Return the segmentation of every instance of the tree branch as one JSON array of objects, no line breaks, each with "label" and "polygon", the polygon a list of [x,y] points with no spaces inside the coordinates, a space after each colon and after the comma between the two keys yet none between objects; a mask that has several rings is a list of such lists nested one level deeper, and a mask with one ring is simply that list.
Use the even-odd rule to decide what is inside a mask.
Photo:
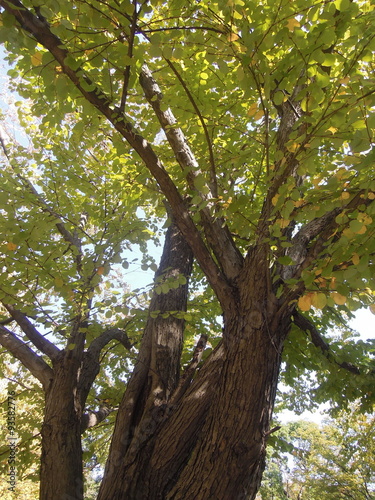
[{"label": "tree branch", "polygon": [[208,130],[205,119],[203,117],[196,102],[186,84],[181,75],[177,70],[176,66],[168,59],[165,60],[181,84],[198,117],[204,131],[208,149],[209,151],[210,175],[210,186],[211,192],[213,197],[217,198],[218,194],[216,168],[211,139]]},{"label": "tree branch", "polygon": [[22,341],[12,332],[5,328],[4,326],[0,325],[0,343],[5,348],[16,358],[30,371],[32,375],[40,381],[44,389],[47,390],[53,377],[53,369],[38,355]]},{"label": "tree branch", "polygon": [[3,305],[11,315],[28,338],[34,345],[38,349],[52,360],[56,359],[60,351],[56,346],[47,339],[37,330],[24,313],[16,309],[12,306],[8,304],[3,303]]},{"label": "tree branch", "polygon": [[81,433],[85,432],[88,428],[92,428],[102,422],[110,413],[114,411],[114,409],[104,406],[99,409],[98,411],[94,412],[90,411],[82,416],[81,423]]},{"label": "tree branch", "polygon": [[98,337],[93,340],[87,350],[84,354],[81,372],[79,377],[78,390],[80,400],[83,408],[86,401],[88,394],[95,379],[100,369],[100,364],[99,360],[102,349],[112,340],[118,340],[126,349],[130,350],[132,346],[127,335],[126,331],[116,328],[110,328],[101,333]]},{"label": "tree branch", "polygon": [[[162,98],[162,93],[151,72],[146,65],[143,65],[140,75],[140,82],[145,94],[146,98],[153,109],[164,131],[175,156],[183,171],[187,171],[187,180],[190,188],[196,190],[194,181],[201,172],[199,165],[181,129],[176,126],[176,120],[170,109],[163,111],[160,105]],[[242,268],[243,262],[243,258],[236,247],[229,231],[223,220],[218,218],[214,219],[211,215],[208,208],[206,207],[200,210],[204,228],[206,233],[207,239],[226,277],[230,279],[236,277]],[[214,170],[214,162],[212,149],[208,135],[211,163],[211,192],[214,197],[217,197],[216,177]],[[199,192],[200,197],[204,200],[210,202],[206,194]],[[196,112],[200,115],[199,109],[195,106]],[[174,71],[178,78],[178,73],[174,70]]]},{"label": "tree branch", "polygon": [[336,217],[343,209],[338,207],[318,218],[316,218],[304,225],[291,240],[292,246],[286,250],[286,255],[292,259],[294,263],[293,265],[283,265],[280,274],[284,280],[293,278],[298,274],[306,260],[308,253],[308,246],[309,242],[321,233],[329,228]]},{"label": "tree branch", "polygon": [[334,362],[338,366],[356,375],[362,374],[361,373],[360,369],[356,366],[349,362],[340,362],[336,361],[329,346],[322,337],[313,323],[300,313],[296,311],[293,314],[293,316],[295,325],[303,331],[309,334],[312,342],[317,348],[319,348],[324,355],[329,361]]},{"label": "tree branch", "polygon": [[171,405],[177,404],[188,388],[193,378],[195,372],[202,358],[203,352],[205,349],[208,337],[204,333],[200,338],[194,350],[193,356],[191,361],[184,371],[183,375],[181,377],[178,385],[170,401]]},{"label": "tree branch", "polygon": [[232,296],[232,289],[216,264],[204,242],[198,229],[195,225],[178,190],[149,143],[138,133],[134,130],[132,125],[118,108],[113,108],[109,99],[98,86],[91,81],[81,68],[72,63],[73,57],[65,47],[63,41],[51,32],[50,28],[29,11],[19,0],[0,0],[0,5],[8,12],[13,15],[20,24],[22,28],[32,34],[35,39],[49,51],[60,65],[62,70],[85,98],[89,102],[106,118],[138,154],[159,185],[171,207],[178,227],[191,247],[198,262],[214,290],[219,300],[223,304],[228,302]]},{"label": "tree branch", "polygon": [[[131,21],[130,34],[128,38],[128,56],[130,60],[133,56],[133,52],[134,40],[137,27],[138,14],[137,9],[137,4],[136,0],[134,0],[133,3],[134,9],[132,19]],[[124,74],[123,87],[122,92],[119,110],[123,113],[125,110],[126,102],[128,91],[131,69],[131,65],[129,64],[125,67]]]},{"label": "tree branch", "polygon": [[[286,250],[286,255],[292,258],[295,264],[282,266],[281,275],[283,279],[288,279],[298,277],[303,269],[306,269],[325,247],[327,241],[339,226],[335,219],[340,213],[344,212],[349,213],[357,209],[359,205],[369,206],[374,201],[369,198],[365,199],[361,197],[365,194],[365,190],[360,190],[355,195],[345,206],[337,207],[320,217],[314,219],[301,228],[298,232],[292,239],[292,246]],[[348,226],[344,225],[340,231],[335,236],[336,239],[340,238],[342,231]],[[315,238],[317,238],[316,242],[308,249],[308,244]]]},{"label": "tree branch", "polygon": [[118,340],[127,350],[131,350],[133,346],[130,341],[127,335],[126,331],[118,328],[109,328],[103,332],[96,338],[92,341],[87,351],[94,358],[99,360],[100,352],[110,341],[114,340]]}]

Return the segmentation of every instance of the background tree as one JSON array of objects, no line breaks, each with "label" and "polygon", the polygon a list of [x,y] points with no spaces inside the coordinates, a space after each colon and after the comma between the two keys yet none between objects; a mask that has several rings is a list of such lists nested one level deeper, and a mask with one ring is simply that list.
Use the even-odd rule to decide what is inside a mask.
[{"label": "background tree", "polygon": [[[271,459],[260,490],[260,496],[263,500],[271,498],[278,500],[289,498],[295,500],[327,498],[328,500],[355,499],[371,500],[375,497],[374,484],[375,465],[374,460],[374,420],[373,415],[365,415],[358,412],[358,408],[352,407],[351,411],[341,411],[337,418],[326,420],[322,426],[306,421],[296,421],[289,424],[283,429],[280,438],[284,446],[284,452],[277,458]],[[285,453],[285,445],[289,449],[289,453]]]},{"label": "background tree", "polygon": [[[123,298],[118,303],[119,320],[108,326],[95,312],[94,299],[102,292],[99,287],[110,266],[125,259],[122,252],[127,242],[140,244],[144,251],[148,228],[136,207],[148,205],[144,214],[158,218],[169,212],[170,225],[138,357],[119,408],[99,498],[254,498],[259,488],[284,347],[289,382],[302,364],[316,371],[322,394],[340,404],[336,385],[341,380],[346,398],[361,397],[363,409],[371,405],[373,378],[370,344],[363,343],[348,351],[331,348],[319,332],[346,319],[352,310],[373,303],[374,208],[373,133],[374,126],[373,9],[368,2],[269,2],[121,2],[38,3],[3,0],[1,40],[5,43],[16,90],[29,101],[42,144],[33,153],[37,167],[34,171],[28,151],[2,145],[10,167],[4,183],[4,275],[16,285],[3,289],[4,321],[13,320],[44,357],[37,356],[14,331],[2,326],[2,344],[24,363],[42,383],[46,396],[42,442],[41,497],[82,497],[81,431],[91,419],[84,416],[89,391],[99,370],[100,351],[115,337],[131,349]],[[197,264],[193,281],[201,299],[200,339],[181,378],[187,287],[193,254]],[[39,294],[52,289],[59,294],[53,313],[58,315],[61,346],[46,337],[36,327],[49,319]],[[223,318],[222,338],[196,374],[197,363],[220,310]],[[111,298],[117,286],[110,276],[107,297]]]},{"label": "background tree", "polygon": [[[40,396],[40,388],[33,377],[21,366],[15,367],[11,356],[2,352],[1,369],[2,381],[0,389],[1,412],[0,427],[3,438],[0,447],[0,459],[2,478],[0,485],[0,495],[6,500],[13,500],[16,496],[25,500],[33,500],[38,496],[39,482],[40,436],[40,423],[43,412],[42,403]],[[9,442],[4,438],[9,435],[7,418],[8,402],[8,391],[13,391],[16,395],[16,421],[17,443],[16,457],[12,463],[17,467],[17,480],[13,491],[9,491],[8,474],[10,469],[8,461],[10,457]]]}]

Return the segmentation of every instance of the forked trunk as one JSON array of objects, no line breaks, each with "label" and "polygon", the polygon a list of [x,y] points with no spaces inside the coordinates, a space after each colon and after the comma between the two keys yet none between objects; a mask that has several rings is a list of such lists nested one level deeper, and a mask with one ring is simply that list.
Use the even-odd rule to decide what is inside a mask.
[{"label": "forked trunk", "polygon": [[[141,435],[134,433],[139,442],[128,444],[124,456],[117,455],[117,467],[113,468],[110,475],[105,474],[98,500],[159,500],[170,499],[177,500],[196,499],[203,500],[218,499],[223,500],[254,499],[259,488],[265,460],[265,450],[276,391],[281,359],[282,346],[289,329],[289,317],[279,318],[277,301],[267,289],[266,281],[258,281],[263,272],[253,271],[252,275],[243,274],[228,300],[224,315],[223,340],[203,366],[182,398],[176,402],[172,397],[157,413],[149,414],[149,429]],[[117,449],[112,445],[112,454]],[[118,420],[122,417],[119,411]]]}]

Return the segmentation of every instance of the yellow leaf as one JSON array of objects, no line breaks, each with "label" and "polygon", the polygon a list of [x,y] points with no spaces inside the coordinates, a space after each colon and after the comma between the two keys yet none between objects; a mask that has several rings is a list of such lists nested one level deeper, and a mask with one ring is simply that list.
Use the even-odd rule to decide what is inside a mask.
[{"label": "yellow leaf", "polygon": [[336,285],[336,277],[332,277],[330,284],[330,289],[333,290],[335,289]]},{"label": "yellow leaf", "polygon": [[277,219],[276,222],[282,229],[287,228],[290,222],[290,220],[282,218],[281,219]]},{"label": "yellow leaf", "polygon": [[352,261],[354,265],[358,265],[360,261],[360,258],[357,253],[354,253],[351,260],[352,260]]},{"label": "yellow leaf", "polygon": [[43,53],[37,52],[32,55],[31,58],[31,62],[33,66],[40,66],[42,62],[42,54]]},{"label": "yellow leaf", "polygon": [[367,230],[366,226],[364,224],[361,229],[358,231],[356,231],[356,234],[365,234]]},{"label": "yellow leaf", "polygon": [[8,242],[7,245],[6,244],[8,250],[11,251],[15,251],[17,249],[17,245],[11,242]]},{"label": "yellow leaf", "polygon": [[346,199],[350,198],[350,194],[347,192],[345,191],[341,193],[341,198],[342,200],[346,200]]},{"label": "yellow leaf", "polygon": [[332,295],[331,295],[334,301],[337,305],[343,305],[346,303],[347,297],[342,295],[341,294],[337,292],[333,292]]},{"label": "yellow leaf", "polygon": [[340,85],[341,84],[347,84],[350,80],[350,78],[349,77],[345,77],[339,80]]},{"label": "yellow leaf", "polygon": [[318,279],[314,280],[318,285],[320,289],[321,288],[325,289],[327,285],[327,281],[323,278],[319,277]]},{"label": "yellow leaf", "polygon": [[298,299],[298,306],[301,311],[305,311],[304,312],[309,310],[311,306],[311,294],[308,294],[303,296]]},{"label": "yellow leaf", "polygon": [[239,39],[239,36],[238,35],[234,33],[230,33],[227,38],[229,40],[227,41],[233,42]]},{"label": "yellow leaf", "polygon": [[375,315],[375,304],[371,304],[369,308],[371,312],[371,313]]},{"label": "yellow leaf", "polygon": [[375,193],[373,192],[369,192],[368,195],[368,199],[372,199],[371,200],[375,199]]},{"label": "yellow leaf", "polygon": [[334,134],[336,133],[338,129],[334,127],[331,127],[326,130],[330,131],[333,135]]},{"label": "yellow leaf", "polygon": [[260,119],[264,116],[264,114],[263,110],[259,110],[254,116],[254,118],[256,121]]},{"label": "yellow leaf", "polygon": [[365,225],[367,225],[371,224],[373,219],[368,214],[364,213],[359,213],[357,217],[357,219]]},{"label": "yellow leaf", "polygon": [[232,197],[229,197],[228,200],[227,199],[224,203],[223,201],[222,207],[226,209],[229,207],[232,202]]},{"label": "yellow leaf", "polygon": [[248,115],[250,116],[254,116],[258,111],[258,105],[255,101],[249,108],[247,112]]},{"label": "yellow leaf", "polygon": [[98,268],[96,272],[98,275],[103,275],[105,268],[102,266],[98,267]]},{"label": "yellow leaf", "polygon": [[278,200],[280,196],[279,194],[276,194],[272,199],[271,201],[273,206],[276,206]]},{"label": "yellow leaf", "polygon": [[300,26],[300,23],[294,18],[292,18],[288,20],[287,26],[290,31],[294,31],[295,28]]},{"label": "yellow leaf", "polygon": [[295,152],[299,146],[299,144],[295,142],[291,144],[287,144],[286,146],[288,150],[288,151],[293,152]]}]

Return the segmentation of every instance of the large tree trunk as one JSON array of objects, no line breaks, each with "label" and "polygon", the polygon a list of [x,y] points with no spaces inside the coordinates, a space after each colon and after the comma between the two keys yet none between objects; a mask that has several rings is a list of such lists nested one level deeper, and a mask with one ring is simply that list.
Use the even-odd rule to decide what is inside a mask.
[{"label": "large tree trunk", "polygon": [[[117,432],[111,449],[110,460],[116,460],[116,468],[107,468],[98,499],[102,500],[183,499],[253,499],[258,491],[264,466],[265,449],[274,402],[281,359],[282,346],[289,329],[289,314],[282,318],[278,314],[278,304],[267,284],[268,268],[262,260],[262,249],[249,257],[242,274],[233,287],[224,312],[223,340],[203,366],[185,394],[177,401],[171,396],[157,413],[148,413],[148,427],[143,427],[143,433],[132,432],[136,442],[128,434],[121,436],[121,425],[124,415],[120,409],[117,420]],[[116,445],[122,438],[128,444],[120,450]]]},{"label": "large tree trunk", "polygon": [[[172,279],[178,280],[180,275],[185,277],[186,283],[171,289],[168,293],[154,294],[149,307],[149,317],[141,343],[138,359],[120,406],[112,440],[111,448],[106,467],[105,479],[98,498],[112,498],[112,485],[118,485],[118,473],[123,470],[125,455],[131,461],[154,434],[156,427],[163,418],[167,403],[178,386],[180,374],[180,361],[183,343],[184,323],[182,316],[187,307],[188,281],[192,269],[193,257],[192,252],[174,222],[167,231],[161,262],[155,277],[156,285]],[[172,311],[175,313],[170,315],[165,314]]]},{"label": "large tree trunk", "polygon": [[46,392],[45,414],[42,429],[42,449],[40,479],[40,500],[78,500],[83,499],[83,480],[81,434],[81,413],[76,392],[77,388],[77,374],[79,365],[71,352],[63,351],[54,366],[54,377],[50,387]]}]

